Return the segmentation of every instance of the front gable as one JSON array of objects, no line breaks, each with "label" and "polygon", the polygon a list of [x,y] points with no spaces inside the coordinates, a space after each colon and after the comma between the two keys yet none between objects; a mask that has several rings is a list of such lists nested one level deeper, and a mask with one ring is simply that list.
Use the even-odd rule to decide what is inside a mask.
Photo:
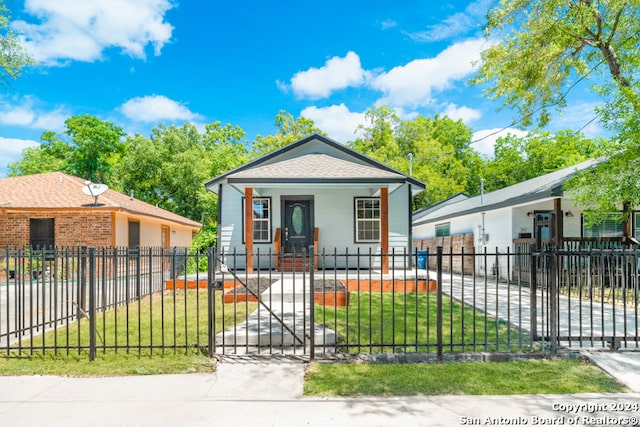
[{"label": "front gable", "polygon": [[[219,195],[219,241],[225,253],[234,252],[263,253],[284,251],[290,253],[314,245],[318,251],[354,253],[358,251],[388,254],[395,250],[399,253],[410,250],[411,232],[410,221],[412,197],[426,188],[423,183],[321,135],[311,135],[217,177],[206,183],[206,188]],[[299,235],[305,237],[297,249],[287,245],[293,245],[295,224],[301,225]],[[248,257],[247,271],[252,269],[253,257]],[[349,258],[336,261],[350,266]],[[266,265],[260,262],[256,259],[256,265]]]}]

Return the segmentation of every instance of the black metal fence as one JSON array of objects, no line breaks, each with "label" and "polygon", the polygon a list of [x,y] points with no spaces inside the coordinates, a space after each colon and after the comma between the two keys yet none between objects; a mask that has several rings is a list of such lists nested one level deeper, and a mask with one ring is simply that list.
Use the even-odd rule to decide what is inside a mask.
[{"label": "black metal fence", "polygon": [[[8,355],[40,352],[87,353],[91,359],[107,352],[154,354],[182,351],[199,351],[211,354],[300,354],[312,357],[332,357],[343,354],[430,353],[442,358],[445,353],[498,353],[557,351],[559,346],[576,347],[638,348],[638,281],[639,252],[626,250],[547,251],[475,253],[377,253],[323,252],[297,257],[275,253],[189,253],[185,250],[154,248],[71,248],[48,250],[6,248],[0,252],[0,351]],[[532,267],[529,280],[513,280],[512,270],[525,256]],[[254,258],[254,272],[248,273],[244,268],[248,255]],[[294,271],[280,271],[273,266],[286,267]],[[388,264],[388,272],[382,273],[383,262]],[[289,262],[282,262],[285,257],[296,258]]]}]

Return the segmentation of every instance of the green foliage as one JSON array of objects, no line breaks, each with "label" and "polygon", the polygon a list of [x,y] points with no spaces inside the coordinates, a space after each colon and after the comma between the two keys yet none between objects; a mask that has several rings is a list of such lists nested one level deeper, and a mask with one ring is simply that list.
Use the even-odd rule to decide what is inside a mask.
[{"label": "green foliage", "polygon": [[69,117],[65,122],[66,129],[61,136],[48,130],[41,135],[42,145],[25,149],[20,160],[9,165],[11,175],[24,175],[56,171],[60,171],[98,183],[104,183],[114,187],[116,183],[113,173],[113,169],[118,162],[124,149],[122,139],[125,134],[123,130],[111,123],[89,115]]},{"label": "green foliage", "polygon": [[366,114],[368,125],[358,127],[363,136],[348,144],[355,150],[407,174],[410,168],[410,153],[412,157],[412,176],[428,185],[427,189],[418,196],[414,202],[416,208],[427,206],[462,191],[473,194],[479,192],[479,176],[477,172],[484,162],[470,146],[472,132],[464,123],[437,115],[432,118],[419,116],[412,120],[401,120],[389,106],[372,107]]},{"label": "green foliage", "polygon": [[126,135],[121,128],[111,123],[89,115],[73,116],[65,122],[66,127],[65,134],[72,139],[68,144],[72,149],[65,166],[65,172],[95,182],[110,184],[114,181],[112,174],[113,166],[118,160],[124,148],[122,138]]},{"label": "green foliage", "polygon": [[595,157],[601,154],[605,143],[600,139],[587,139],[582,134],[572,132],[568,130],[561,130],[554,134],[547,131],[530,132],[526,136],[520,137],[511,134],[497,140],[494,149],[494,157],[486,162],[483,173],[486,191],[492,191],[561,169]]},{"label": "green foliage", "polygon": [[9,79],[13,80],[18,79],[25,68],[35,63],[31,57],[26,52],[21,44],[17,34],[9,29],[9,24],[11,16],[9,9],[5,5],[5,0],[0,0],[0,86],[5,88]]},{"label": "green foliage", "polygon": [[302,117],[294,119],[292,115],[282,109],[276,117],[275,124],[277,130],[276,134],[266,136],[258,135],[252,145],[251,150],[251,157],[255,158],[276,150],[305,137],[314,133],[324,134],[314,124],[312,120]]},{"label": "green foliage", "polygon": [[133,190],[136,197],[163,208],[197,221],[201,221],[204,214],[205,225],[214,223],[217,216],[217,196],[205,189],[204,185],[206,181],[246,162],[247,158],[247,151],[243,141],[244,133],[240,128],[229,124],[224,126],[218,122],[207,125],[202,135],[193,124],[185,124],[180,127],[159,125],[154,128],[149,139],[139,135],[126,139],[126,148],[118,167],[120,179],[119,186],[126,192]]},{"label": "green foliage", "polygon": [[211,247],[216,247],[217,239],[217,226],[206,226],[201,228],[194,238],[192,244],[192,248],[197,249],[201,253],[206,253],[206,250]]},{"label": "green foliage", "polygon": [[616,0],[594,2],[583,0],[539,0],[535,1],[503,0],[489,12],[486,33],[493,44],[482,53],[482,64],[475,83],[486,84],[486,94],[495,99],[501,99],[504,105],[519,111],[521,123],[528,126],[532,121],[545,126],[551,116],[550,108],[561,109],[567,105],[566,94],[577,89],[577,84],[588,78],[593,83],[592,89],[603,102],[596,112],[600,122],[614,133],[613,143],[604,152],[610,159],[609,163],[589,172],[575,183],[578,200],[599,211],[598,217],[607,209],[619,210],[624,203],[638,204],[638,190],[634,183],[635,164],[639,161],[640,95],[638,80],[640,73],[640,5],[639,1]]}]

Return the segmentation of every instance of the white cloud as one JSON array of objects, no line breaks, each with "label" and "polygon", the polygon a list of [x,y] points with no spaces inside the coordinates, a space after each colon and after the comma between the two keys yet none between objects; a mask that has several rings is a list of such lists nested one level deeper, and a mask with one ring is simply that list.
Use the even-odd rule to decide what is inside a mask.
[{"label": "white cloud", "polygon": [[482,114],[477,110],[463,106],[459,107],[454,104],[449,104],[445,110],[443,114],[454,120],[462,120],[466,125],[480,118]]},{"label": "white cloud", "polygon": [[131,120],[146,122],[153,122],[163,120],[182,120],[189,121],[201,119],[200,115],[192,112],[182,104],[161,95],[153,95],[134,98],[126,102],[119,108],[121,112]]},{"label": "white cloud", "polygon": [[0,100],[0,123],[7,126],[26,127],[36,129],[59,131],[63,129],[65,120],[71,115],[61,106],[56,107],[53,111],[47,111],[36,98],[29,97],[24,97],[16,101]]},{"label": "white cloud", "polygon": [[34,147],[39,145],[37,141],[12,138],[8,138],[0,137],[0,176],[6,174],[6,166],[19,160],[23,150],[30,147]]},{"label": "white cloud", "polygon": [[328,134],[329,137],[339,142],[344,143],[351,141],[357,138],[355,132],[359,124],[365,124],[365,117],[364,113],[352,112],[343,104],[320,108],[313,106],[305,108],[301,112],[301,116],[312,119],[317,127]]},{"label": "white cloud", "polygon": [[434,58],[414,60],[403,66],[398,66],[385,73],[381,74],[374,79],[372,84],[374,88],[383,92],[385,96],[378,102],[395,106],[410,106],[414,107],[430,105],[433,101],[433,92],[445,90],[451,86],[454,81],[460,80],[471,74],[476,68],[474,62],[480,60],[480,53],[486,46],[487,42],[482,39],[473,39],[451,45]]},{"label": "white cloud", "polygon": [[336,57],[327,60],[324,66],[319,68],[312,67],[305,71],[301,71],[295,74],[291,79],[290,85],[296,96],[316,99],[329,97],[333,91],[361,85],[367,80],[369,73],[362,68],[359,57],[355,52],[349,51],[344,58]]},{"label": "white cloud", "polygon": [[171,0],[54,0],[25,0],[25,12],[37,18],[40,22],[35,24],[20,20],[12,22],[12,27],[22,34],[23,43],[35,60],[47,65],[59,65],[71,60],[91,62],[101,59],[103,51],[108,48],[119,48],[130,56],[143,59],[147,56],[145,50],[148,45],[153,45],[155,55],[159,55],[162,48],[171,38],[173,27],[165,21],[165,13],[175,6]]},{"label": "white cloud", "polygon": [[500,128],[494,128],[492,129],[486,129],[475,132],[472,137],[472,147],[481,154],[489,158],[493,157],[494,151],[494,146],[498,138],[505,137],[510,134],[519,137],[525,137],[529,132],[513,128],[508,128],[504,129]]},{"label": "white cloud", "polygon": [[484,23],[486,15],[493,0],[479,0],[469,4],[463,12],[459,12],[449,16],[439,23],[430,26],[424,31],[409,33],[405,33],[412,39],[419,42],[432,42],[444,40],[454,37],[459,37],[468,33],[472,30],[478,30]]},{"label": "white cloud", "polygon": [[384,31],[385,30],[396,27],[398,24],[396,21],[389,19],[386,20],[381,23],[381,26]]}]

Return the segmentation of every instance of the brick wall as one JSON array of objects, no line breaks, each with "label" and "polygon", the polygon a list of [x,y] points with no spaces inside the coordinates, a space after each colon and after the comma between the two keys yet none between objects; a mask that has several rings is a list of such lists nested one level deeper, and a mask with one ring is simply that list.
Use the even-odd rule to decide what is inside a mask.
[{"label": "brick wall", "polygon": [[29,244],[30,218],[54,218],[55,245],[59,247],[80,246],[109,246],[113,245],[114,226],[111,212],[97,211],[35,211],[31,212],[16,212],[0,213],[0,246],[25,246]]},{"label": "brick wall", "polygon": [[[435,269],[437,260],[435,256],[438,246],[442,246],[445,255],[450,253],[460,255],[464,252],[469,254],[474,253],[474,237],[473,233],[468,233],[449,236],[437,237],[413,241],[413,248],[419,250],[427,250],[429,254],[428,260],[429,268]],[[448,257],[444,255],[443,260],[443,270],[449,272],[452,267],[454,273],[463,273],[463,268],[465,273],[472,273],[474,269],[474,256],[468,256],[463,257],[459,256]]]}]

